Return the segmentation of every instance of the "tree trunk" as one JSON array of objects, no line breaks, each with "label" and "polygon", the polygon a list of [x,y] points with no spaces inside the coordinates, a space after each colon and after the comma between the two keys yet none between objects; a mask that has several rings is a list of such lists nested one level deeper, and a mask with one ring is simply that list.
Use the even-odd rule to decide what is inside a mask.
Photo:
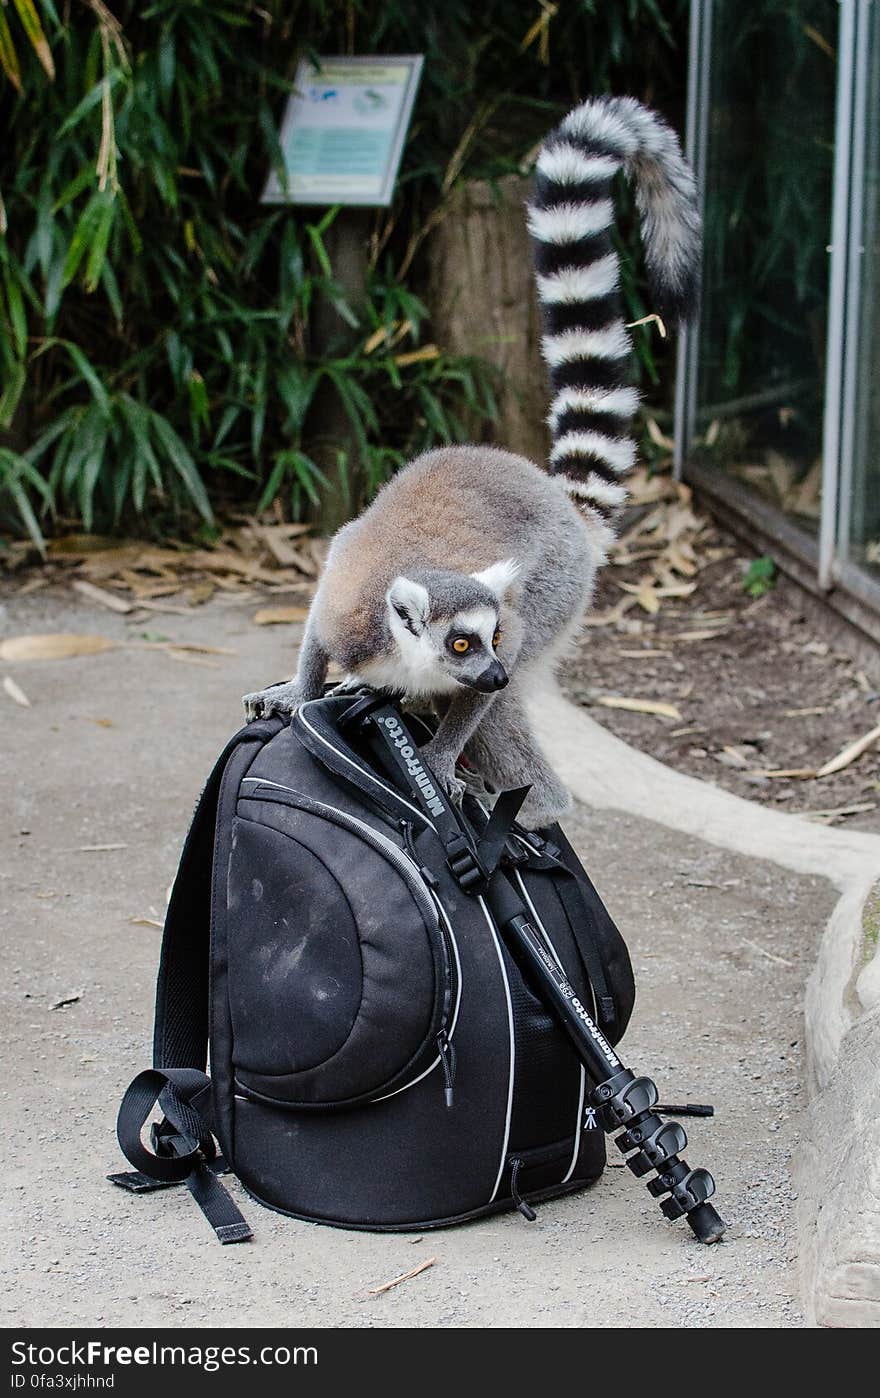
[{"label": "tree trunk", "polygon": [[454,194],[452,207],[430,240],[429,300],[434,338],[448,353],[477,355],[496,365],[503,375],[498,394],[499,418],[494,422],[469,422],[475,440],[492,442],[545,464],[550,440],[545,420],[548,406],[546,373],[540,354],[540,322],[524,208],[530,181],[512,174],[492,185],[481,180],[464,183]]},{"label": "tree trunk", "polygon": [[[324,379],[318,389],[308,417],[307,429],[310,452],[329,480],[329,487],[319,487],[321,501],[308,512],[324,534],[332,534],[359,511],[363,486],[363,471],[357,439],[340,397],[332,383]],[[371,211],[354,208],[341,210],[322,238],[331,263],[334,280],[355,313],[360,310],[365,296]],[[326,297],[318,297],[313,311],[311,329],[313,350],[325,357],[343,353],[350,345],[355,332]]]}]

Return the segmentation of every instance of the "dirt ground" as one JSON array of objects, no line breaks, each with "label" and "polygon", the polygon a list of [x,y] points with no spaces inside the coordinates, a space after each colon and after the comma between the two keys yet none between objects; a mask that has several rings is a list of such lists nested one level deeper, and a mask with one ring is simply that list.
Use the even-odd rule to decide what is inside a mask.
[{"label": "dirt ground", "polygon": [[[258,627],[252,621],[260,599],[223,593],[196,609],[151,618],[118,615],[54,586],[5,600],[0,611],[0,639],[34,632],[98,633],[115,648],[70,659],[5,662],[0,669],[31,701],[27,709],[0,690],[5,800],[0,818],[0,913],[7,931],[0,964],[0,1009],[7,1060],[15,1065],[2,1090],[6,1162],[0,1311],[7,1326],[82,1325],[433,1327],[790,1328],[803,1324],[797,1289],[789,1167],[801,1104],[802,987],[834,895],[828,883],[741,858],[631,817],[580,809],[569,830],[631,946],[639,990],[636,1015],[622,1047],[627,1062],[657,1077],[663,1099],[714,1102],[716,1120],[689,1122],[689,1160],[712,1168],[719,1181],[718,1205],[732,1226],[722,1245],[703,1249],[683,1227],[666,1225],[644,1188],[619,1163],[589,1192],[541,1206],[535,1225],[512,1214],[425,1236],[363,1234],[290,1221],[241,1200],[256,1235],[250,1244],[220,1249],[184,1189],[138,1198],[113,1188],[103,1176],[122,1167],[114,1132],[116,1107],[126,1083],[147,1063],[162,911],[193,801],[220,747],[240,721],[238,695],[289,671],[301,626]],[[376,1298],[364,1291],[433,1256],[437,1263],[410,1282]],[[223,654],[147,648],[170,643],[222,647]]]},{"label": "dirt ground", "polygon": [[[637,604],[615,618],[625,587],[635,588],[644,574],[645,561],[608,565],[600,576],[593,616],[610,621],[588,626],[561,674],[567,694],[616,735],[669,765],[745,797],[786,811],[811,813],[824,823],[846,822],[857,828],[880,831],[880,752],[875,745],[837,773],[817,778],[817,770],[880,723],[880,651],[874,667],[866,667],[827,639],[831,632],[816,626],[800,588],[781,577],[766,595],[756,599],[743,590],[743,576],[753,558],[732,537],[713,527],[702,535],[695,555],[701,565],[693,577],[694,591],[684,599],[665,599],[653,616]],[[608,699],[635,699],[672,705],[677,717],[607,707]]]}]

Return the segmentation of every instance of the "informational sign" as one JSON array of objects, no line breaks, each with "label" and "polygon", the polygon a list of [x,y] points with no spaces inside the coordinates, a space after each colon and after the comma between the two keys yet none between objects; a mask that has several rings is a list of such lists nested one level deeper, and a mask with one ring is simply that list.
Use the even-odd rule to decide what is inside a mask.
[{"label": "informational sign", "polygon": [[390,203],[423,63],[422,55],[321,58],[317,65],[305,60],[299,66],[279,136],[287,179],[287,189],[273,169],[262,197],[266,203],[327,204],[382,206]]}]

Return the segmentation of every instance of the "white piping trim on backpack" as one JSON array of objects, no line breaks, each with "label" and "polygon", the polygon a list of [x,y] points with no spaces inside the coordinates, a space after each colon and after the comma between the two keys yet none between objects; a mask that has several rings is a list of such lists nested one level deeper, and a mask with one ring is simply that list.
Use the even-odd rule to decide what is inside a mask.
[{"label": "white piping trim on backpack", "polygon": [[[349,765],[355,768],[361,775],[365,776],[416,814],[420,820],[426,823],[436,832],[436,828],[423,812],[408,802],[397,792],[374,776],[369,769],[354,761],[320,734],[308,721],[304,715],[305,704],[298,712],[296,718],[321,742]],[[320,699],[308,702],[321,702]]]},{"label": "white piping trim on backpack", "polygon": [[[458,1018],[462,992],[462,979],[461,966],[457,942],[450,921],[440,900],[433,890],[428,890],[434,900],[448,930],[452,943],[456,966],[457,976],[457,998],[450,1026],[447,1032],[448,1041],[452,1041]],[[370,1105],[387,1100],[405,1091],[414,1086],[435,1070],[440,1063],[440,1055],[419,1076],[390,1093],[377,1098],[373,1099]]]},{"label": "white piping trim on backpack", "polygon": [[508,978],[501,947],[493,920],[482,896],[478,900],[492,936],[501,969],[507,1006],[510,1043],[508,1098],[503,1145],[498,1173],[492,1193],[488,1202],[492,1203],[496,1198],[507,1162],[507,1154],[511,1124],[515,1069],[515,1045],[513,1011]]},{"label": "white piping trim on backpack", "polygon": [[[574,1148],[569,1168],[560,1183],[564,1184],[570,1179],[576,1166],[581,1145],[581,1126],[585,1086],[585,1070],[581,1063],[579,1079],[579,1096],[574,1137]],[[548,948],[561,971],[565,974],[565,969],[529,895],[519,870],[515,870],[515,875],[521,891],[535,921],[537,927],[546,941]]]},{"label": "white piping trim on backpack", "polygon": [[[281,790],[293,795],[302,797],[309,805],[316,806],[333,814],[338,815],[368,833],[369,837],[376,840],[389,854],[393,859],[402,858],[418,875],[419,867],[406,850],[397,845],[381,832],[349,813],[305,794],[292,787],[260,777],[243,777],[241,785],[247,782]],[[425,887],[425,892],[430,893],[433,891]]]}]

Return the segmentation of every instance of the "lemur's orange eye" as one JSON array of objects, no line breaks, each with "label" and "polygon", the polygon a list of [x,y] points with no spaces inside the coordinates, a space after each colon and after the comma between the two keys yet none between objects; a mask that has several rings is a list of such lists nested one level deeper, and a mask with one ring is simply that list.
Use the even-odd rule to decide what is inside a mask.
[{"label": "lemur's orange eye", "polygon": [[497,649],[501,642],[502,634],[500,630],[496,630],[493,637],[492,641],[493,649]]},{"label": "lemur's orange eye", "polygon": [[470,648],[470,642],[465,636],[457,636],[452,642],[452,647],[455,652],[464,655]]}]

